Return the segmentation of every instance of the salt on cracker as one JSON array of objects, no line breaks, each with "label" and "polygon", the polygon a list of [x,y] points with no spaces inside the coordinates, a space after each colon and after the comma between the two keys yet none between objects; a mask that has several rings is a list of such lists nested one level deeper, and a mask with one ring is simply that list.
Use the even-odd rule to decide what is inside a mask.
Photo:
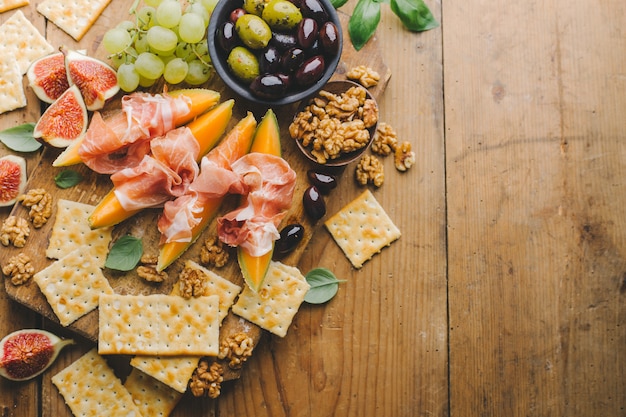
[{"label": "salt on cracker", "polygon": [[21,71],[17,62],[12,55],[0,52],[0,74],[2,74],[0,78],[0,114],[27,106],[27,100],[24,91]]},{"label": "salt on cracker", "polygon": [[371,192],[367,190],[325,221],[325,226],[355,268],[359,268],[374,255],[400,237],[401,233]]},{"label": "salt on cracker", "polygon": [[49,241],[49,245],[46,251],[47,258],[60,259],[70,252],[79,247],[85,246],[89,248],[92,255],[97,261],[99,266],[104,266],[106,259],[109,244],[112,238],[111,231],[112,227],[104,227],[92,230],[89,224],[88,218],[93,211],[94,206],[78,202],[68,200],[60,199],[57,204],[57,211],[55,221]]},{"label": "salt on cracker", "polygon": [[37,59],[54,51],[53,47],[37,29],[26,17],[21,10],[18,10],[7,20],[0,27],[0,55],[7,55],[13,57],[17,62],[22,75],[26,73],[31,63]]},{"label": "salt on cracker", "polygon": [[256,293],[247,286],[240,295],[236,303],[232,308],[233,312],[264,329],[279,336],[284,337],[310,286],[298,268],[286,265],[279,262],[272,261],[261,289]]},{"label": "salt on cracker", "polygon": [[96,308],[101,294],[113,294],[113,289],[90,253],[88,247],[80,247],[32,276],[42,292],[62,325],[67,326]]},{"label": "salt on cracker", "polygon": [[142,417],[129,392],[115,375],[113,371],[104,358],[97,354],[96,349],[92,349],[72,364],[52,377],[52,382],[57,388],[72,412],[74,416],[103,416]]},{"label": "salt on cracker", "polygon": [[140,371],[133,368],[124,383],[124,387],[128,390],[135,404],[143,417],[165,417],[169,416],[182,397],[182,394],[171,389],[171,388]]},{"label": "salt on cracker", "polygon": [[162,356],[183,355],[216,356],[219,350],[218,296],[200,297],[188,299],[176,296],[162,294],[146,295],[105,295],[100,296],[99,311],[99,335],[98,350],[100,354],[162,355]]},{"label": "salt on cracker", "polygon": [[0,0],[0,13],[4,12],[24,6],[29,4],[29,0]]},{"label": "salt on cracker", "polygon": [[45,0],[37,5],[37,11],[47,18],[77,41],[80,41],[82,38],[95,22],[111,0]]}]

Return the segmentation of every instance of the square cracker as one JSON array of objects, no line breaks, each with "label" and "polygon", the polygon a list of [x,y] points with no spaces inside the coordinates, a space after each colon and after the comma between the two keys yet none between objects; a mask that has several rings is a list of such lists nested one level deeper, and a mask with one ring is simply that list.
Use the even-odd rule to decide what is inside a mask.
[{"label": "square cracker", "polygon": [[25,74],[31,63],[37,59],[54,51],[53,47],[37,29],[26,17],[21,10],[18,10],[7,20],[0,27],[0,55],[7,55],[13,57],[18,63],[21,75]]},{"label": "square cracker", "polygon": [[45,0],[37,5],[37,11],[47,18],[77,41],[80,41],[82,38],[99,17],[111,0]]},{"label": "square cracker", "polygon": [[24,92],[22,76],[18,63],[12,55],[5,54],[0,52],[0,74],[2,74],[0,81],[0,114],[27,106],[27,100]]},{"label": "square cracker", "polygon": [[132,369],[123,385],[128,391],[142,416],[159,417],[165,417],[169,416],[182,397],[182,394],[174,390],[146,374],[136,369]]},{"label": "square cracker", "polygon": [[367,190],[345,206],[337,213],[325,221],[325,226],[355,268],[359,268],[374,255],[400,237],[401,233],[371,192]]},{"label": "square cracker", "polygon": [[72,412],[74,416],[109,416],[142,417],[129,392],[122,384],[104,358],[97,354],[96,349],[92,349],[72,364],[52,377],[51,381],[57,388]]},{"label": "square cracker", "polygon": [[305,278],[297,268],[273,261],[270,265],[263,285],[257,294],[246,285],[238,300],[232,308],[233,312],[264,329],[279,336],[284,337],[307,292],[310,287]]},{"label": "square cracker", "polygon": [[97,261],[98,265],[102,267],[104,265],[108,251],[108,247],[112,237],[111,233],[112,227],[104,227],[92,230],[89,224],[88,218],[93,211],[94,206],[73,201],[60,199],[57,204],[57,211],[55,221],[49,241],[49,245],[46,251],[46,256],[49,258],[60,259],[77,248],[84,246],[89,247],[91,253]]},{"label": "square cracker", "polygon": [[219,350],[219,334],[218,311],[219,299],[217,295],[187,299],[177,296],[161,294],[147,295],[105,295],[100,296],[99,311],[99,333],[98,350],[100,354],[163,355],[163,356],[182,355],[215,356]]},{"label": "square cracker", "polygon": [[29,0],[0,0],[0,13],[4,12],[24,6],[29,4]]},{"label": "square cracker", "polygon": [[32,276],[42,292],[62,325],[67,326],[79,318],[93,310],[98,306],[100,294],[113,294],[113,290],[94,258],[90,255],[88,247],[80,247]]}]

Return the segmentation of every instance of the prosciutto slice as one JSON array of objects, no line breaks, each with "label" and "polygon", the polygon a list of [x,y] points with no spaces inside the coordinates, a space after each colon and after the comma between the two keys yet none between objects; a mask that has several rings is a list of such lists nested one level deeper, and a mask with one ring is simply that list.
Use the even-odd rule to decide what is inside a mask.
[{"label": "prosciutto slice", "polygon": [[231,246],[238,246],[244,249],[253,256],[261,256],[269,252],[273,246],[273,242],[279,238],[278,226],[291,204],[295,187],[296,173],[283,158],[269,154],[259,153],[250,153],[236,161],[232,166],[233,172],[239,176],[246,187],[245,199],[239,208],[226,214],[218,219],[218,237],[225,243]]},{"label": "prosciutto slice", "polygon": [[122,97],[122,110],[105,120],[99,112],[94,113],[84,139],[77,151],[83,163],[96,172],[111,174],[125,168],[137,165],[150,150],[149,140],[155,137],[162,136],[167,132],[175,128],[175,121],[190,112],[190,99],[182,95],[178,97],[173,97],[167,94],[159,95],[138,92]]},{"label": "prosciutto slice", "polygon": [[187,127],[181,127],[170,131],[163,136],[154,138],[149,142],[150,150],[137,165],[124,169],[111,175],[111,179],[114,185],[115,194],[123,208],[128,211],[151,207],[159,207],[169,200],[185,194],[193,180],[197,177],[200,170],[196,161],[200,151],[199,144],[191,132]]}]

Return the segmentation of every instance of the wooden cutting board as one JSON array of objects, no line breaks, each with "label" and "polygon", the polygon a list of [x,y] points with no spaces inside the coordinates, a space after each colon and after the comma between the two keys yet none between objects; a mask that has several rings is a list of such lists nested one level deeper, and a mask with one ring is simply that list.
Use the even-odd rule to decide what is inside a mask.
[{"label": "wooden cutting board", "polygon": [[[55,217],[57,200],[63,199],[96,205],[112,186],[109,176],[94,173],[82,164],[67,168],[54,168],[51,164],[61,151],[47,147],[42,153],[40,162],[29,178],[27,189],[42,188],[51,193],[54,199],[54,210],[50,221],[40,229],[32,229],[25,248],[3,247],[3,261],[20,252],[29,255],[37,271],[51,264],[54,260],[46,258],[45,254]],[[300,154],[296,145],[289,135],[288,127],[296,110],[297,104],[275,109],[281,129],[283,156],[298,174],[293,206],[283,220],[283,225],[298,222],[306,228],[303,240],[295,250],[280,261],[290,265],[296,265],[321,222],[311,223],[303,212],[302,197],[304,191],[309,185],[305,171],[315,167]],[[206,238],[215,234],[216,226],[214,221],[195,244],[178,260],[167,269],[168,277],[163,283],[150,283],[139,277],[135,271],[125,273],[104,269],[105,274],[116,293],[140,295],[170,292],[186,259],[198,261],[201,246]],[[340,12],[345,39],[340,63],[332,80],[342,80],[349,69],[358,65],[367,65],[380,73],[381,82],[369,91],[378,99],[383,93],[391,74],[381,57],[379,46],[375,38],[358,52],[352,47],[347,34],[347,16]],[[160,209],[147,209],[113,228],[113,240],[128,234],[142,239],[145,254],[157,254],[160,235],[156,226]],[[56,316],[33,280],[22,286],[14,286],[5,278],[6,291],[11,298],[49,319],[58,323]],[[229,129],[251,110],[259,121],[267,109],[255,106],[235,96],[216,75],[207,87],[219,91],[223,100],[235,98],[235,107]],[[80,335],[96,342],[98,337],[98,311],[94,310],[67,327]],[[54,177],[64,169],[72,169],[83,175],[84,180],[76,186],[66,189],[60,189],[55,185]],[[223,268],[215,269],[216,273],[242,286],[243,280],[235,256],[231,256],[231,261]],[[350,165],[342,172],[338,172],[342,181],[353,181],[354,165]],[[16,204],[10,214],[28,218],[28,211],[20,204]],[[237,202],[235,197],[225,202],[221,212],[234,208]],[[105,111],[119,106],[119,96],[107,105]]]}]

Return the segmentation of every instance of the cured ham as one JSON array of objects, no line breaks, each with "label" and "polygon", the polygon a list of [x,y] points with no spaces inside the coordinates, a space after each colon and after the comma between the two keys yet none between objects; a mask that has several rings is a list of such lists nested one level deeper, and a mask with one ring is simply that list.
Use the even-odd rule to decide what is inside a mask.
[{"label": "cured ham", "polygon": [[173,97],[167,94],[157,95],[138,92],[122,97],[122,109],[105,120],[99,112],[95,112],[86,133],[85,137],[78,150],[79,155],[84,164],[96,172],[111,174],[125,168],[132,167],[140,163],[150,150],[150,139],[160,136],[175,128],[175,121],[190,112],[190,99],[183,95]]},{"label": "cured ham", "polygon": [[150,150],[137,165],[124,169],[111,175],[111,179],[114,185],[114,191],[122,207],[128,211],[151,207],[159,207],[169,200],[184,195],[200,171],[196,161],[199,155],[200,146],[188,127],[182,127],[170,131],[164,135],[153,139],[149,142]]},{"label": "cured ham", "polygon": [[239,208],[218,218],[218,235],[221,241],[231,246],[238,246],[244,249],[252,256],[261,256],[271,251],[273,247],[273,242],[279,238],[279,232],[277,228],[292,202],[296,179],[296,173],[283,158],[274,155],[261,153],[250,153],[236,161],[232,166],[232,171],[239,176],[246,188],[243,203]]}]

